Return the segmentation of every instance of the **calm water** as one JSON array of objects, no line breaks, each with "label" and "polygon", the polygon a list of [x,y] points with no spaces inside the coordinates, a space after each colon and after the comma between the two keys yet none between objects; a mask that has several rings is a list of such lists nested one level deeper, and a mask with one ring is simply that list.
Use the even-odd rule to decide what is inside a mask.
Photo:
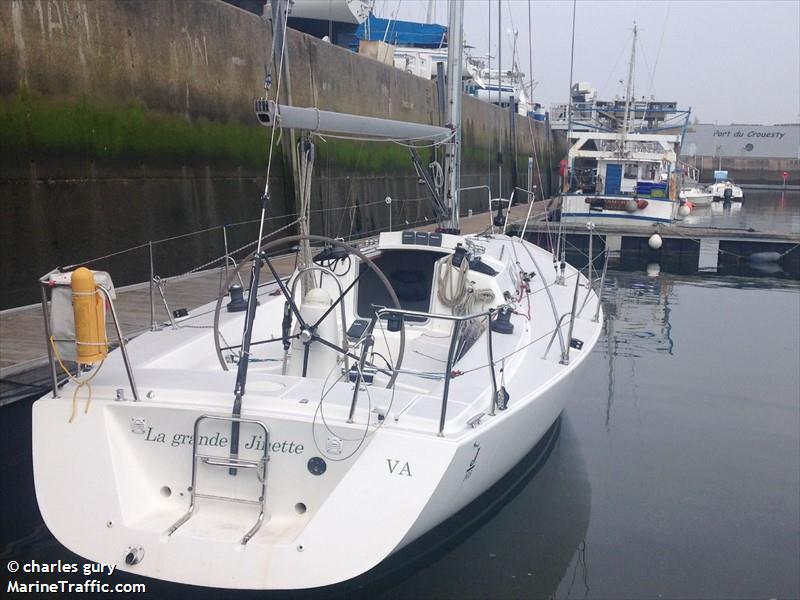
[{"label": "calm water", "polygon": [[770,279],[705,279],[613,272],[606,293],[607,333],[594,350],[581,382],[581,392],[566,406],[560,438],[543,469],[519,493],[469,538],[383,593],[383,598],[658,598],[797,598],[800,594],[800,286]]},{"label": "calm water", "polygon": [[690,215],[683,220],[685,225],[726,229],[752,229],[757,231],[800,234],[800,191],[752,190],[744,189],[745,203],[738,208],[726,208],[720,203],[715,203],[711,206],[695,207]]},{"label": "calm water", "polygon": [[[611,271],[603,299],[608,320],[606,332],[587,361],[578,393],[566,406],[559,431],[543,454],[529,457],[532,469],[523,464],[499,489],[453,527],[443,529],[424,544],[345,589],[327,590],[341,597],[416,598],[797,598],[800,594],[800,284],[786,279],[746,277],[658,275]],[[0,583],[5,591],[7,560],[80,560],[62,548],[42,525],[33,493],[30,454],[30,409],[27,401],[2,408],[0,424],[0,479]],[[148,581],[149,597],[219,597],[217,593]],[[109,583],[139,581],[131,576],[114,574]],[[256,595],[226,593],[224,597],[252,597]]]}]

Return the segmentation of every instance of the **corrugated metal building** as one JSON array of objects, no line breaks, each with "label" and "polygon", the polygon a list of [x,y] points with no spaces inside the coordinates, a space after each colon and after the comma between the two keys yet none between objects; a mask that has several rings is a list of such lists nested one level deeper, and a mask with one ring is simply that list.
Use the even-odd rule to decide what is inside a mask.
[{"label": "corrugated metal building", "polygon": [[757,125],[728,125],[698,124],[690,126],[687,130],[681,153],[683,157],[701,156],[728,157],[779,158],[800,159],[800,124],[773,125],[769,126]]}]

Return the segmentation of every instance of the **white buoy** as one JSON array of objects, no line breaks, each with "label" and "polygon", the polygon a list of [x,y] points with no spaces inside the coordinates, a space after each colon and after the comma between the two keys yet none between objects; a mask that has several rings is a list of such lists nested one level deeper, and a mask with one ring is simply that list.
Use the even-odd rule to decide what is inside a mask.
[{"label": "white buoy", "polygon": [[655,234],[651,235],[648,241],[649,248],[656,250],[661,248],[663,241],[661,237],[658,233],[653,233]]},{"label": "white buoy", "polygon": [[678,208],[678,212],[679,216],[684,217],[688,216],[690,214],[691,210],[689,206],[685,204],[683,204]]}]

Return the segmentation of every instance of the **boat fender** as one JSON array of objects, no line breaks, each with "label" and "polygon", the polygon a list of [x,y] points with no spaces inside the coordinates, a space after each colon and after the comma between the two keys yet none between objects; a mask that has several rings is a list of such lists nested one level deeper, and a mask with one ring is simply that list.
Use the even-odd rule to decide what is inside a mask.
[{"label": "boat fender", "polygon": [[656,250],[660,249],[663,243],[661,236],[657,233],[653,233],[648,240],[648,244],[651,249]]},{"label": "boat fender", "polygon": [[98,292],[92,271],[84,267],[80,267],[71,274],[71,285],[77,357],[76,362],[83,364],[90,364],[102,361],[107,357],[108,345],[105,327],[105,311],[104,300]]},{"label": "boat fender", "polygon": [[648,201],[646,200],[637,200],[636,203],[638,209],[641,210],[645,209],[648,205]]},{"label": "boat fender", "polygon": [[638,208],[638,204],[637,200],[633,199],[628,199],[625,203],[625,211],[629,213],[631,213],[635,212]]},{"label": "boat fender", "polygon": [[782,255],[777,252],[757,252],[749,255],[748,260],[754,263],[762,263],[777,262],[781,259]]}]

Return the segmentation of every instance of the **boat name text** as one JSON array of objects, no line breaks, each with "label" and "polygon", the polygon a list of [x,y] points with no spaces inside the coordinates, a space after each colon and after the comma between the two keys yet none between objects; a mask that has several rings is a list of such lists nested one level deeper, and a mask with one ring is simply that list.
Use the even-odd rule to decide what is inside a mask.
[{"label": "boat name text", "polygon": [[[149,427],[143,433],[145,442],[167,444],[172,447],[176,447],[193,444],[193,435],[184,433],[173,433],[170,437],[167,433],[155,431],[153,427]],[[291,440],[269,442],[269,449],[272,453],[293,454],[298,455],[304,452],[304,445]],[[229,446],[229,438],[218,431],[207,435],[199,435],[197,442],[198,446],[225,448]],[[264,436],[253,434],[244,444],[244,450],[264,451]]]}]

